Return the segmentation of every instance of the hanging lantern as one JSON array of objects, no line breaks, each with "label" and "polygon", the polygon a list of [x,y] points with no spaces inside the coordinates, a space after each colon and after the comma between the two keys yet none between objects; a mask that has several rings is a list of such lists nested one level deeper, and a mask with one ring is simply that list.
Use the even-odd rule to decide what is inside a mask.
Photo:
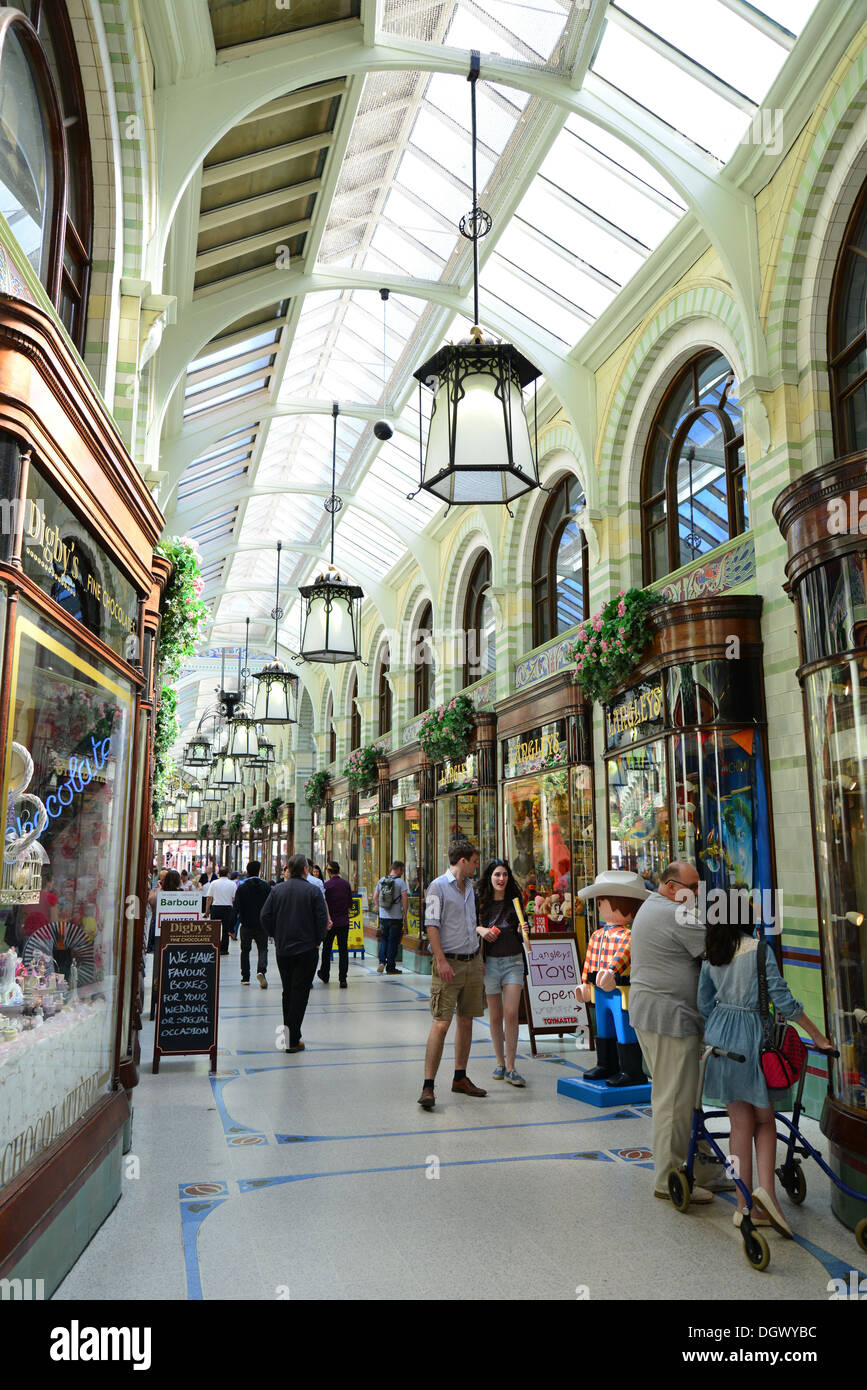
[{"label": "hanging lantern", "polygon": [[231,730],[228,751],[230,756],[244,760],[255,758],[258,754],[258,736],[256,722],[253,715],[236,711],[230,726]]},{"label": "hanging lantern", "polygon": [[201,787],[195,786],[190,789],[188,803],[189,810],[193,811],[197,811],[201,810],[203,804]]},{"label": "hanging lantern", "polygon": [[298,722],[294,713],[299,683],[299,678],[274,656],[274,660],[266,664],[253,678],[258,684],[254,706],[253,720],[263,725],[272,725]]},{"label": "hanging lantern", "polygon": [[186,791],[182,788],[177,794],[173,806],[173,811],[180,816],[185,816],[188,809],[188,799]]},{"label": "hanging lantern", "polygon": [[[474,326],[468,339],[442,348],[413,374],[419,382],[420,458],[420,487],[450,505],[508,504],[539,485],[537,461],[524,408],[523,388],[537,380],[541,372],[511,344],[484,337],[479,324],[479,271],[478,242],[491,230],[492,218],[478,204],[476,90],[480,69],[479,53],[473,50],[468,78],[471,87],[473,209],[461,219],[459,230],[473,245]],[[422,385],[433,392],[433,404],[425,453],[422,435]]]},{"label": "hanging lantern", "polygon": [[192,767],[207,767],[211,760],[212,754],[210,741],[197,734],[187,745],[184,758],[185,765]]},{"label": "hanging lantern", "polygon": [[299,588],[305,607],[301,654],[305,660],[334,664],[359,659],[360,604],[364,596],[362,589],[342,580],[338,574],[328,571],[310,584]]},{"label": "hanging lantern", "polygon": [[241,780],[240,763],[226,752],[216,758],[212,770],[212,785],[218,788],[227,788],[240,784]]},{"label": "hanging lantern", "polygon": [[336,494],[337,422],[339,411],[338,402],[333,402],[332,494],[324,503],[331,516],[330,566],[327,573],[319,575],[314,582],[299,589],[304,605],[301,648],[302,660],[331,664],[359,660],[360,605],[364,596],[362,588],[342,579],[334,568],[334,549],[335,515],[342,507],[342,501]]}]

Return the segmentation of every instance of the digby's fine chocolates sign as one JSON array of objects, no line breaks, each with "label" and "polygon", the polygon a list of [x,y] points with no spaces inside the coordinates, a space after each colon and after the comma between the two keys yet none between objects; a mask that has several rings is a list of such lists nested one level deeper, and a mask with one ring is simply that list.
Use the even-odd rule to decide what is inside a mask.
[{"label": "digby's fine chocolates sign", "polygon": [[120,656],[130,661],[137,658],[138,599],[134,588],[92,540],[89,534],[35,466],[31,465],[28,481],[28,495],[24,505],[22,560],[24,572],[67,612]]}]

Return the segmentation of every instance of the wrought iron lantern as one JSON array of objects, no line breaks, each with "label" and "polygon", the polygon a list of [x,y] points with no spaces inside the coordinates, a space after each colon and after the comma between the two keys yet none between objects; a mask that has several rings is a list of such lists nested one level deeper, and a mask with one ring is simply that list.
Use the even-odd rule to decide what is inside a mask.
[{"label": "wrought iron lantern", "polygon": [[343,502],[336,494],[337,422],[339,412],[338,403],[334,401],[332,411],[333,423],[332,493],[324,504],[331,517],[330,565],[327,572],[318,576],[313,582],[299,588],[304,605],[301,657],[306,661],[333,664],[359,660],[360,607],[364,594],[361,588],[341,578],[334,566],[335,515],[342,508]]},{"label": "wrought iron lantern", "polygon": [[260,724],[274,725],[298,722],[294,712],[297,699],[299,680],[278,658],[278,624],[284,613],[279,603],[280,585],[280,559],[283,542],[277,542],[277,577],[275,606],[271,614],[275,623],[273,660],[252,677],[257,682],[256,695],[253,704],[253,719]]},{"label": "wrought iron lantern", "polygon": [[[511,344],[485,337],[479,325],[479,241],[491,230],[492,218],[478,204],[476,88],[480,70],[479,52],[473,51],[468,79],[471,85],[473,210],[461,219],[459,231],[473,246],[474,324],[469,338],[442,348],[413,374],[419,382],[420,458],[420,490],[426,490],[449,505],[508,504],[539,485],[538,462],[525,412],[523,389],[537,380],[541,372]],[[433,403],[425,453],[422,430],[422,386],[433,392]]]}]

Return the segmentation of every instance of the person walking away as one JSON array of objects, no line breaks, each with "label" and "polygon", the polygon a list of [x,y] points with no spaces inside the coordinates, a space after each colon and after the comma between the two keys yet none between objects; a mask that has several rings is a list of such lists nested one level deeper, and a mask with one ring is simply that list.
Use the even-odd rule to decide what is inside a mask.
[{"label": "person walking away", "polygon": [[526,968],[519,920],[514,905],[515,898],[521,901],[521,893],[506,860],[494,859],[486,865],[479,882],[477,935],[481,938],[484,970],[484,988],[487,999],[491,1038],[497,1063],[493,1073],[493,1079],[504,1080],[517,1087],[525,1087],[525,1080],[516,1069],[519,1008]]},{"label": "person walking away", "polygon": [[[701,968],[697,1004],[706,1021],[704,1043],[746,1056],[744,1064],[711,1055],[705,1071],[705,1095],[713,1098],[713,1105],[726,1107],[730,1120],[730,1152],[737,1165],[737,1174],[757,1202],[753,1224],[769,1224],[790,1239],[792,1231],[776,1202],[774,1179],[777,1140],[774,1110],[760,1064],[762,1029],[759,1005],[758,951],[763,950],[768,996],[773,1004],[776,1018],[788,1018],[808,1033],[818,1048],[829,1051],[833,1046],[804,1012],[803,1007],[792,995],[782,977],[772,951],[765,944],[743,933],[739,924],[717,923],[706,927],[707,958]],[[746,1199],[738,1188],[738,1208],[733,1217],[735,1226],[741,1226]],[[753,1149],[755,1145],[758,1186],[753,1187]]]},{"label": "person walking away", "polygon": [[473,1085],[466,1072],[472,1040],[472,1020],[484,1013],[484,979],[477,925],[475,897],[471,879],[478,867],[479,853],[468,841],[461,839],[452,843],[448,851],[449,869],[429,884],[425,902],[425,922],[433,958],[430,1008],[433,1020],[426,1047],[424,1084],[418,1103],[426,1111],[435,1107],[435,1081],[445,1041],[453,1016],[457,1013],[455,1048],[455,1070],[451,1091],[474,1097],[484,1097],[488,1092]]},{"label": "person walking away", "polygon": [[261,861],[250,860],[247,864],[245,878],[239,883],[235,896],[234,906],[240,925],[240,956],[242,985],[250,985],[250,960],[251,946],[255,942],[257,949],[257,978],[261,989],[267,989],[267,970],[268,934],[261,924],[261,910],[271,890],[270,885],[260,877]]},{"label": "person walking away", "polygon": [[304,1050],[301,1029],[321,947],[327,930],[328,916],[324,895],[307,879],[307,861],[304,855],[293,855],[288,864],[289,879],[271,891],[260,914],[261,925],[274,939],[277,962],[283,988],[282,1001],[285,1052],[294,1053]]},{"label": "person walking away", "polygon": [[347,880],[340,876],[339,865],[336,861],[330,861],[325,865],[329,876],[324,886],[326,901],[330,923],[322,949],[321,966],[317,973],[323,983],[328,985],[330,978],[331,954],[336,937],[338,948],[339,988],[348,988],[348,953],[349,917],[353,896],[351,887]]},{"label": "person walking away", "polygon": [[216,880],[212,880],[207,889],[208,896],[206,902],[206,917],[213,917],[221,922],[221,942],[220,955],[229,954],[229,937],[235,921],[234,902],[237,886],[229,877],[228,869],[222,867]]},{"label": "person walking away", "polygon": [[389,873],[377,883],[374,895],[374,904],[378,912],[380,937],[379,944],[379,963],[376,973],[399,974],[403,973],[396,965],[396,955],[402,938],[408,905],[408,885],[403,877],[404,867],[403,861],[394,860]]},{"label": "person walking away", "polygon": [[[705,946],[705,929],[692,913],[700,878],[694,865],[675,860],[661,874],[659,885],[640,906],[633,921],[631,937],[631,978],[629,1014],[651,1076],[653,1124],[654,1196],[669,1201],[667,1178],[669,1171],[686,1163],[698,1080],[703,1020],[697,1006],[698,977]],[[700,1204],[712,1202],[714,1193],[703,1183],[703,1170],[700,1159],[696,1166],[697,1185],[693,1188],[691,1201]],[[718,1170],[711,1169],[717,1188],[731,1185],[718,1178]]]}]

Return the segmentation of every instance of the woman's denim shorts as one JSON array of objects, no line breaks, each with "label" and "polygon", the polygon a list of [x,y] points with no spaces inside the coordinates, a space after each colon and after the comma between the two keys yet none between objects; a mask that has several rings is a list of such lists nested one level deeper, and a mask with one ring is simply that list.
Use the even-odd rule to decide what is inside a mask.
[{"label": "woman's denim shorts", "polygon": [[522,985],[524,979],[523,952],[516,955],[501,957],[489,957],[485,962],[485,977],[484,982],[486,995],[501,994],[504,985],[513,984]]}]

